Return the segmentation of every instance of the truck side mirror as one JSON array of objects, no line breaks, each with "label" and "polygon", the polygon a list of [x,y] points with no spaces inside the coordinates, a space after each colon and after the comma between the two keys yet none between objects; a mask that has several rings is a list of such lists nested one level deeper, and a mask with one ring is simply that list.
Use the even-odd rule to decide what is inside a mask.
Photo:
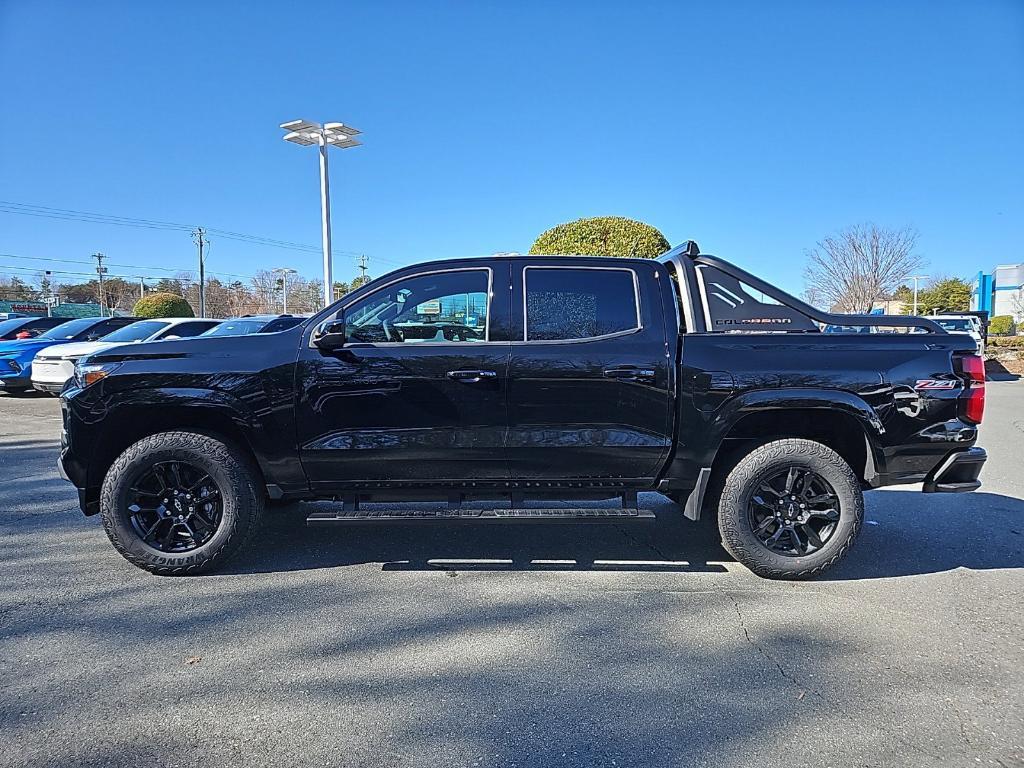
[{"label": "truck side mirror", "polygon": [[322,322],[314,331],[312,338],[313,344],[323,351],[332,351],[342,348],[347,341],[346,324],[342,317]]}]

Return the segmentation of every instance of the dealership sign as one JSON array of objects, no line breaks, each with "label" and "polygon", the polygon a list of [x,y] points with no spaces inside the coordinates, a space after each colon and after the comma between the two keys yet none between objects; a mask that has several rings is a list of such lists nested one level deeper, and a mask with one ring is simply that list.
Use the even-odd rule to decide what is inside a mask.
[{"label": "dealership sign", "polygon": [[30,315],[46,315],[47,308],[44,302],[25,300],[19,301],[0,301],[0,313],[20,313]]}]

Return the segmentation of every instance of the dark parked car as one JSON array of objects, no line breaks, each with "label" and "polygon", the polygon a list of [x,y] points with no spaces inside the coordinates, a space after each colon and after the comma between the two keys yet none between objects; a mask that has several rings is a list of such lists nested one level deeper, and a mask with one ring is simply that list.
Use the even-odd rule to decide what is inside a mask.
[{"label": "dark parked car", "polygon": [[[921,317],[830,316],[689,243],[656,260],[533,256],[453,260],[408,267],[374,280],[297,327],[276,333],[135,345],[92,355],[63,394],[62,472],[77,486],[84,513],[100,512],[109,538],[126,559],[155,573],[176,574],[211,568],[233,553],[255,527],[268,499],[340,499],[337,509],[311,513],[309,522],[639,521],[653,516],[637,502],[641,491],[658,491],[677,501],[689,519],[715,518],[726,547],[740,562],[765,577],[798,578],[819,574],[846,554],[863,524],[863,491],[885,485],[923,482],[925,492],[974,490],[986,455],[974,446],[984,404],[984,373],[973,341]],[[821,325],[863,327],[880,323],[923,330],[921,334],[822,334]],[[366,509],[367,501],[447,501],[440,511]],[[619,506],[544,506],[547,499],[620,500]],[[463,506],[473,499],[493,500],[489,508]]]},{"label": "dark parked car", "polygon": [[291,315],[247,315],[239,317],[230,318],[221,322],[215,327],[200,336],[236,336],[263,333],[274,333],[294,327],[302,322],[307,318]]},{"label": "dark parked car", "polygon": [[46,317],[22,317],[0,321],[0,341],[20,340],[33,338],[48,330],[68,321],[68,318]]}]

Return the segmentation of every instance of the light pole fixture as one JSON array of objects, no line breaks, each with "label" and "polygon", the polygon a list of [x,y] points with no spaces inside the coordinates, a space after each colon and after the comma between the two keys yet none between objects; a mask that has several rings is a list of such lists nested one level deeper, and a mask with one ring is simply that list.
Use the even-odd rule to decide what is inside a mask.
[{"label": "light pole fixture", "polygon": [[291,268],[276,268],[270,271],[276,274],[281,274],[282,278],[282,298],[283,304],[282,313],[287,315],[287,280],[289,274],[296,274],[296,270]]},{"label": "light pole fixture", "polygon": [[324,308],[333,303],[333,278],[331,252],[331,232],[327,149],[332,146],[342,149],[358,146],[362,143],[353,137],[360,134],[359,130],[338,122],[330,122],[322,124],[299,119],[283,123],[279,126],[287,132],[283,138],[287,141],[304,146],[319,145],[320,165],[321,216],[323,252]]},{"label": "light pole fixture", "polygon": [[918,311],[918,281],[921,280],[926,279],[930,276],[924,275],[915,275],[910,277],[914,280],[913,299],[913,310],[911,314],[916,317]]}]

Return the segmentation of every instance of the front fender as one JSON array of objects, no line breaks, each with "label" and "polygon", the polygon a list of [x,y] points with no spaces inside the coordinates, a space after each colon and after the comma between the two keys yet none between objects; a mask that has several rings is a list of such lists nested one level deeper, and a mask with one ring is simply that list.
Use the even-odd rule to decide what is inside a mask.
[{"label": "front fender", "polygon": [[[126,446],[148,434],[176,429],[203,430],[220,434],[237,442],[252,455],[267,483],[289,489],[302,490],[308,487],[295,450],[293,429],[289,429],[291,409],[284,403],[280,407],[286,417],[285,425],[275,418],[274,409],[265,401],[257,401],[258,409],[244,399],[225,391],[211,388],[182,386],[130,387],[93,395],[90,389],[65,392],[69,446],[74,457],[88,465],[87,487],[99,487],[109,464]],[[81,443],[90,447],[87,456],[82,456]],[[102,388],[106,381],[95,386]]]}]

